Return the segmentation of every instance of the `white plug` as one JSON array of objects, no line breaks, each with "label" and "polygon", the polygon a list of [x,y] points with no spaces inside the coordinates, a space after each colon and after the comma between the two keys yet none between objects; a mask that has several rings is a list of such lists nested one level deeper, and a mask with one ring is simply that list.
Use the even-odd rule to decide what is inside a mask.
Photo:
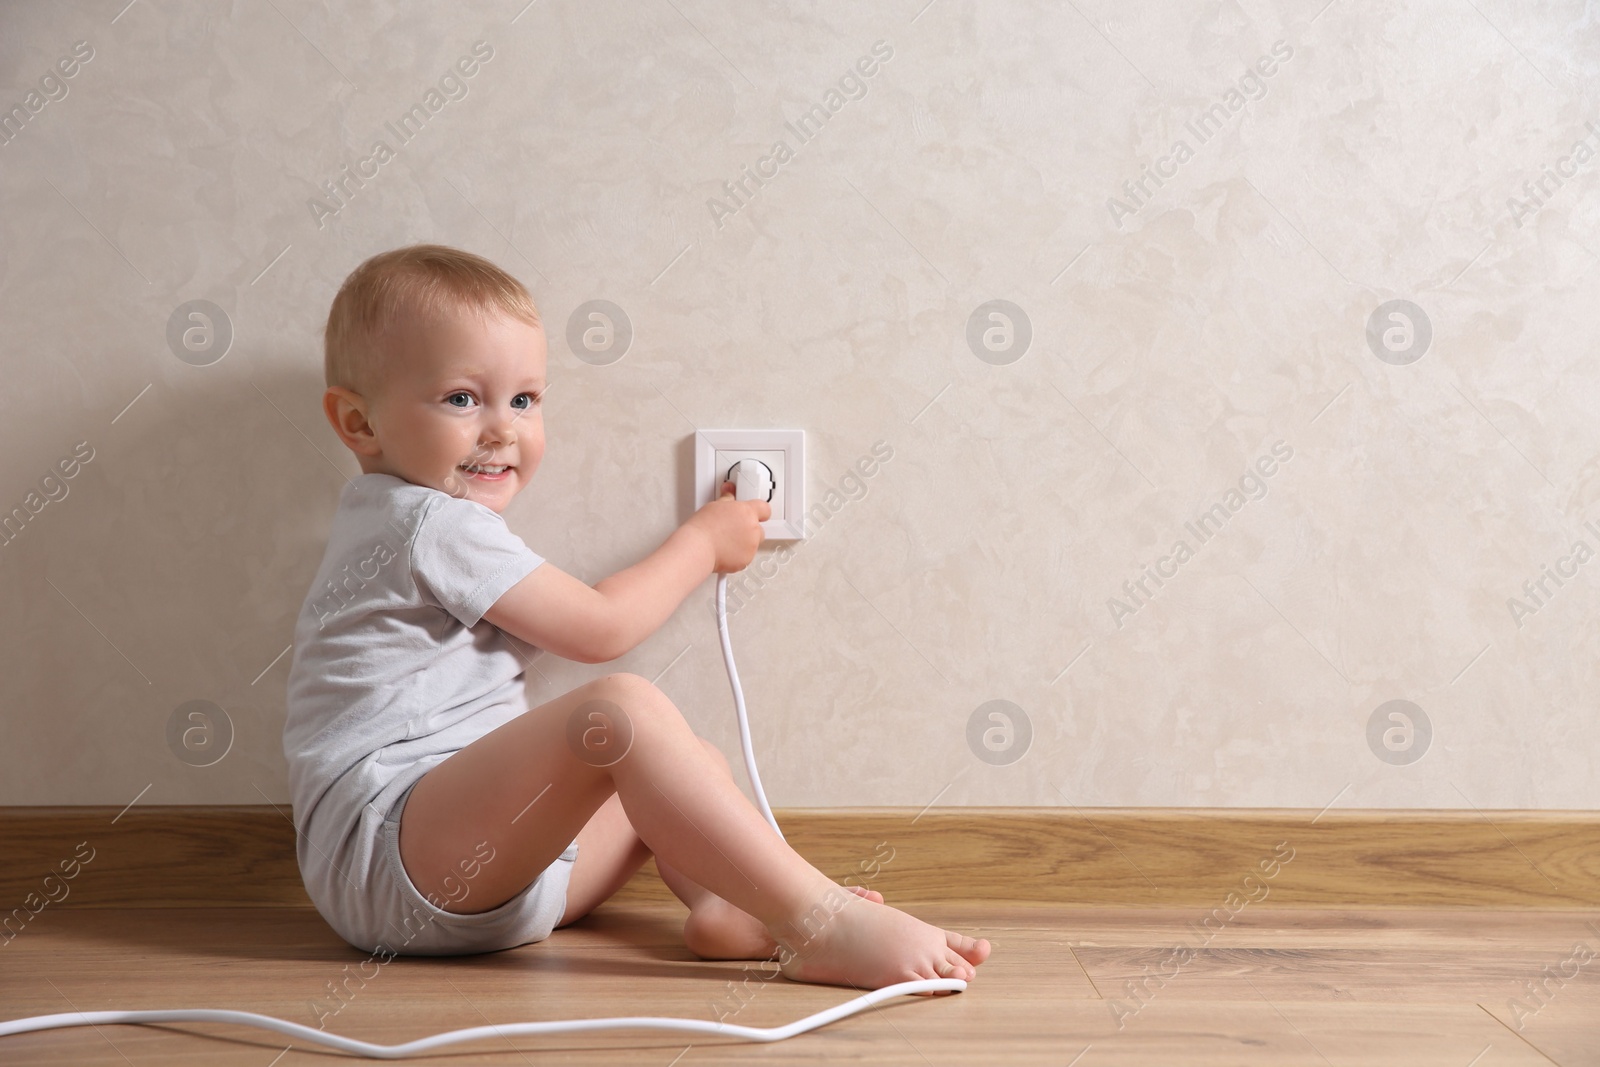
[{"label": "white plug", "polygon": [[734,483],[736,488],[735,496],[737,500],[760,500],[770,503],[774,492],[775,480],[771,470],[766,464],[758,460],[746,458],[737,462],[730,469],[726,480]]},{"label": "white plug", "polygon": [[[763,542],[805,541],[805,432],[798,430],[752,429],[698,430],[694,439],[693,508],[700,508],[722,496],[724,484],[733,483],[735,499],[764,499],[771,508],[770,518],[762,520]],[[746,466],[756,479],[755,484],[739,492],[738,472]]]}]

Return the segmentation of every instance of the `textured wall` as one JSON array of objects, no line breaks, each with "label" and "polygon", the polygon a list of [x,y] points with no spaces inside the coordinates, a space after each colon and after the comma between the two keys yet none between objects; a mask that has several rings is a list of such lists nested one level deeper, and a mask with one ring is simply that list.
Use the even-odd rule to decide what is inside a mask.
[{"label": "textured wall", "polygon": [[[0,702],[0,804],[257,803],[287,799],[280,740],[288,641],[341,487],[358,469],[321,418],[320,329],[336,285],[367,254],[426,239],[489,255],[527,282],[550,325],[549,455],[507,519],[537,552],[591,583],[642,557],[687,515],[688,442],[697,427],[802,427],[808,435],[812,538],[781,555],[764,549],[731,624],[774,803],[1587,808],[1599,803],[1600,368],[1600,9],[1577,2],[973,3],[796,5],[784,12],[713,1],[425,4],[105,2],[0,7],[0,328],[3,366]],[[612,666],[536,659],[528,696],[536,703],[610,668],[655,677],[702,733],[737,751],[707,583],[657,635]],[[626,352],[585,349],[580,330],[594,300],[616,305],[633,332]]]}]

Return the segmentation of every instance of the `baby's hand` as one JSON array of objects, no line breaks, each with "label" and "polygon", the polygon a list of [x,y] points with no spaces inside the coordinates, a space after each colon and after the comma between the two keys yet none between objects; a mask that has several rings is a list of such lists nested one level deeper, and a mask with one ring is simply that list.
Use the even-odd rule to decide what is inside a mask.
[{"label": "baby's hand", "polygon": [[726,573],[741,570],[749,564],[765,535],[760,524],[771,517],[771,506],[764,500],[739,501],[734,498],[734,482],[723,482],[718,499],[707,503],[684,524],[699,527],[711,540],[715,556],[714,573]]}]

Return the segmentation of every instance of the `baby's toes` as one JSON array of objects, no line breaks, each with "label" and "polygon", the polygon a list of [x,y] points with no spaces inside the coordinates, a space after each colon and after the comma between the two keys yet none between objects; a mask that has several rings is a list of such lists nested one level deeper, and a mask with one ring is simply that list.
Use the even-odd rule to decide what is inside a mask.
[{"label": "baby's toes", "polygon": [[985,939],[976,939],[950,931],[945,931],[948,946],[962,957],[965,961],[975,965],[980,964],[986,960],[990,953],[990,943]]},{"label": "baby's toes", "polygon": [[[906,975],[903,980],[908,981],[936,979],[954,979],[969,980],[973,975],[972,969],[959,955],[947,951],[936,956]],[[921,992],[914,995],[923,996],[938,996],[949,995],[951,991],[940,990]]]},{"label": "baby's toes", "polygon": [[975,970],[961,955],[952,951],[945,952],[942,959],[935,964],[935,972],[937,977],[947,979],[958,979],[970,982],[975,976]]}]

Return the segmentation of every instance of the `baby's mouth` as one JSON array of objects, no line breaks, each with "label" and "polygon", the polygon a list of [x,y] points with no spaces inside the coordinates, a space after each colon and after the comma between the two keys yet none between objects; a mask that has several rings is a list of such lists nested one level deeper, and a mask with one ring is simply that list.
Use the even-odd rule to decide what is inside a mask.
[{"label": "baby's mouth", "polygon": [[471,479],[486,481],[497,481],[505,479],[514,468],[512,465],[498,464],[460,464],[457,469]]}]

